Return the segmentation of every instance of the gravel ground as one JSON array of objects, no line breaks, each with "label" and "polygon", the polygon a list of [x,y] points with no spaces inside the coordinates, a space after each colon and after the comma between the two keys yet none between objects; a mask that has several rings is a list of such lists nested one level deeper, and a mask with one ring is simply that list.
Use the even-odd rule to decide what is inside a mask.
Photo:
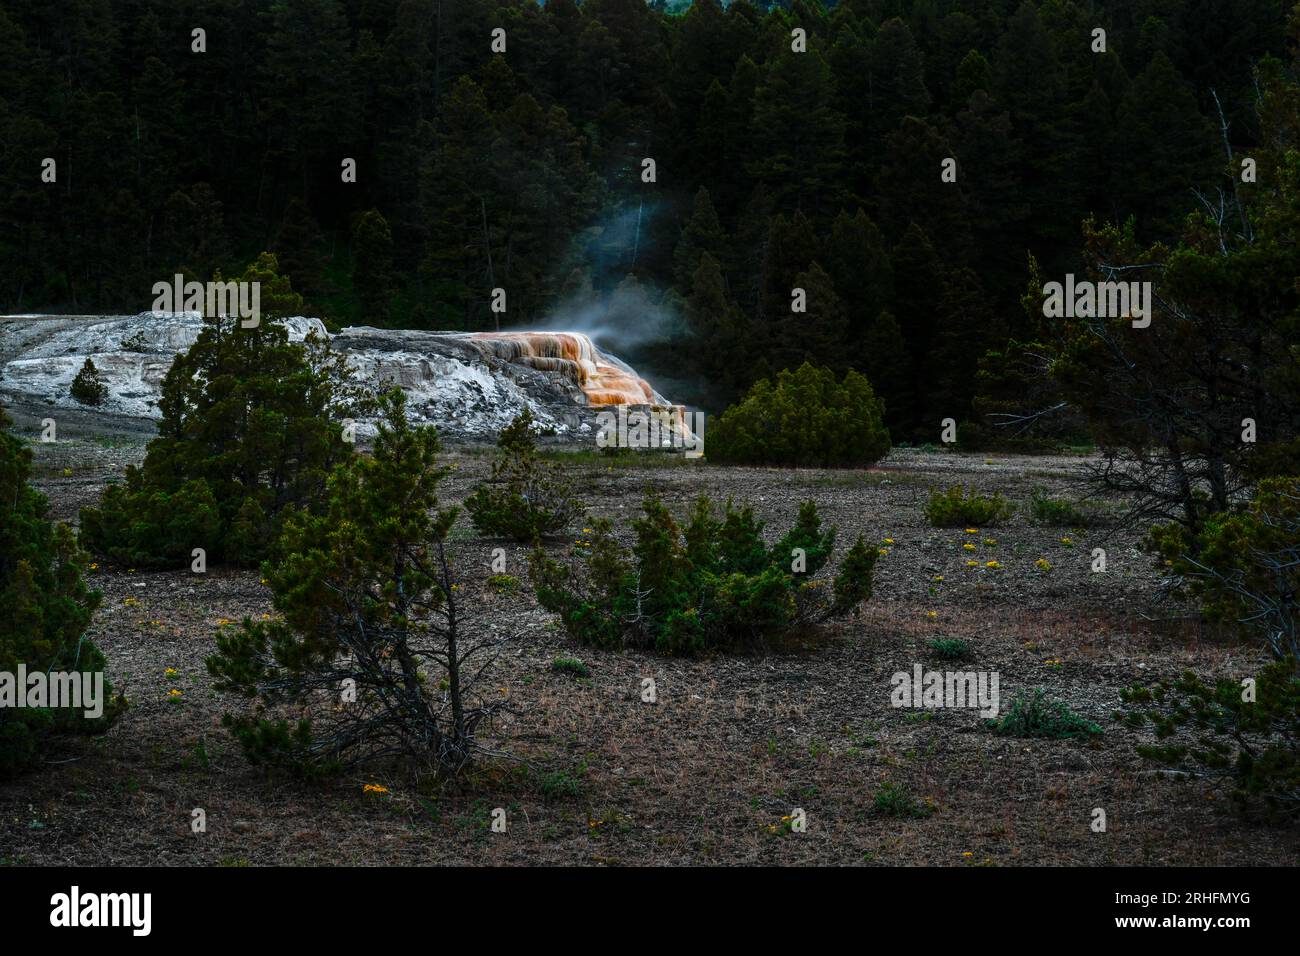
[{"label": "gravel ground", "polygon": [[[1085,458],[969,455],[900,449],[871,471],[725,469],[696,462],[577,458],[569,466],[593,515],[632,518],[645,491],[654,490],[680,512],[700,493],[752,502],[775,539],[810,497],[847,545],[860,533],[889,551],[878,563],[875,596],[859,615],[775,654],[686,660],[575,647],[525,592],[497,594],[486,586],[493,541],[476,539],[464,518],[456,532],[459,571],[476,614],[519,635],[490,677],[521,713],[497,725],[491,743],[522,759],[489,761],[451,784],[385,767],[350,773],[321,785],[304,785],[249,765],[220,724],[221,714],[244,705],[214,693],[203,665],[222,623],[271,612],[269,595],[256,574],[217,569],[203,576],[98,567],[92,577],[105,596],[90,633],[109,658],[109,679],[127,692],[132,708],[104,737],[69,742],[50,767],[0,786],[0,861],[23,864],[562,864],[1201,865],[1294,864],[1300,854],[1298,829],[1244,823],[1226,811],[1225,794],[1207,782],[1159,778],[1133,750],[1142,737],[1111,720],[1122,687],[1192,668],[1205,675],[1246,676],[1263,663],[1258,650],[1183,619],[1186,610],[1160,597],[1159,574],[1128,531],[1034,527],[1023,506],[1034,486],[1069,496]],[[1039,686],[1106,729],[1091,742],[1028,740],[992,736],[972,710],[895,710],[889,703],[890,675],[914,666],[950,670],[926,646],[935,637],[960,637],[972,646],[975,662],[954,667],[999,672],[1002,701]],[[128,462],[139,460],[146,437],[86,434],[36,448],[38,482],[58,518],[72,520]],[[1021,506],[1005,524],[977,533],[929,527],[920,510],[929,488],[958,481],[1003,494]],[[487,456],[461,448],[443,498],[458,502],[487,471]],[[910,792],[926,815],[894,818],[874,809],[875,795],[885,782]],[[591,676],[573,679],[551,669],[558,656],[584,659]],[[807,813],[807,832],[787,833],[781,822],[798,807]],[[510,546],[509,572],[524,578],[525,549]],[[1107,573],[1091,573],[1092,548],[1107,549]],[[494,808],[506,809],[507,832],[492,833],[489,822]],[[640,701],[643,677],[655,679],[658,703]],[[195,807],[206,812],[206,834],[189,829]],[[1089,828],[1096,807],[1106,810],[1107,833]]]}]

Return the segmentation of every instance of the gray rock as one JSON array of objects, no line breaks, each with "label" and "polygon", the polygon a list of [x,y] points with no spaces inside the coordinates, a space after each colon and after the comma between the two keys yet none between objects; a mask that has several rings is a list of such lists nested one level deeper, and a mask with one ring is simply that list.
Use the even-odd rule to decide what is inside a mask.
[{"label": "gray rock", "polygon": [[[591,405],[581,384],[593,364],[640,379],[625,363],[593,346],[584,334],[565,333],[580,338],[584,356],[592,361],[577,362],[517,355],[518,350],[490,337],[459,333],[355,327],[330,336],[333,347],[345,354],[356,378],[373,387],[401,386],[407,394],[409,410],[414,421],[437,425],[443,437],[451,441],[487,442],[527,407],[541,428],[552,433],[558,442],[593,444],[599,407]],[[193,344],[204,324],[198,313],[147,313],[131,316],[13,316],[0,318],[0,403],[29,407],[45,405],[112,420],[157,420],[161,382],[175,356]],[[70,397],[71,382],[88,356],[96,366],[109,393],[102,407],[90,410]],[[285,320],[291,339],[299,341],[311,333],[329,335],[318,318],[296,317]],[[361,437],[373,432],[372,422],[358,422]],[[671,404],[664,397],[650,390],[654,404]]]}]

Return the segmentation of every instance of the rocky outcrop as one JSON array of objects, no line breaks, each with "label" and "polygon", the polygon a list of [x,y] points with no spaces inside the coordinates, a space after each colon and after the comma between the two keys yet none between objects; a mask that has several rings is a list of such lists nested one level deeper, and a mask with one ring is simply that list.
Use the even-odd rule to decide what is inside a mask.
[{"label": "rocky outcrop", "polygon": [[[452,441],[488,441],[525,408],[561,442],[587,444],[595,441],[597,408],[584,390],[586,370],[538,367],[547,364],[493,344],[493,336],[355,327],[331,335],[332,346],[345,354],[357,378],[376,387],[399,385],[406,391],[413,419],[438,426],[443,437]],[[132,316],[15,316],[0,318],[0,403],[63,408],[120,419],[157,419],[161,382],[176,354],[192,345],[204,324],[198,313],[144,313]],[[103,406],[91,411],[77,404],[68,390],[86,358],[93,360],[108,391]],[[596,368],[636,377],[625,363],[596,349],[583,335],[565,333],[583,339],[583,356]],[[300,340],[310,333],[327,334],[319,319],[300,317],[285,320],[292,339]],[[645,386],[657,405],[668,402]]]}]

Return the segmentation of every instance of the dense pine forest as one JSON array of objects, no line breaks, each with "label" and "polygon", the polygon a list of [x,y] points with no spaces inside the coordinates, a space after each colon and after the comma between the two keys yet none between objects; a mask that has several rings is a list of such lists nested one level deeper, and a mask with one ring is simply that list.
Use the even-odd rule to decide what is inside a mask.
[{"label": "dense pine forest", "polygon": [[[884,398],[895,440],[935,435],[941,417],[971,418],[981,355],[1036,334],[1021,301],[1034,268],[1050,278],[1082,268],[1084,220],[1132,225],[1134,243],[1175,242],[1198,197],[1232,189],[1229,158],[1259,142],[1257,63],[1286,52],[1283,0],[847,0],[843,2],[646,4],[643,0],[294,0],[70,0],[53,8],[0,0],[0,308],[6,311],[129,312],[150,308],[152,284],[177,272],[200,279],[236,273],[262,250],[272,250],[311,310],[331,323],[456,330],[553,324],[592,326],[682,400],[719,410],[758,378],[803,362],[864,372]],[[791,314],[791,288],[806,290],[808,311]],[[491,289],[507,290],[506,314],[490,311]],[[941,163],[956,158],[956,182],[941,182]],[[57,161],[57,182],[41,181],[44,158]]]}]

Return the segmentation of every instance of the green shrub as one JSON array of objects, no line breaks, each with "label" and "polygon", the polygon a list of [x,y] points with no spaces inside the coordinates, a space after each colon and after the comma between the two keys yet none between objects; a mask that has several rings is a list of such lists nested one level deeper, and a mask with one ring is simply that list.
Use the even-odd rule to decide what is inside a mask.
[{"label": "green shrub", "polygon": [[910,792],[906,786],[885,780],[878,788],[873,799],[874,810],[882,815],[900,818],[923,818],[933,813],[933,807],[917,800]]},{"label": "green shrub", "polygon": [[554,797],[559,798],[580,796],[582,789],[582,781],[564,770],[549,772],[543,775],[540,782],[540,791],[544,797]]},{"label": "green shrub", "polygon": [[209,560],[256,564],[274,539],[280,514],[289,506],[317,506],[323,498],[326,479],[333,464],[350,454],[351,446],[342,440],[341,420],[357,395],[344,384],[347,374],[343,357],[332,353],[327,342],[313,337],[301,344],[291,343],[279,316],[297,313],[302,301],[276,273],[275,257],[264,253],[240,278],[261,283],[262,316],[258,326],[244,329],[238,317],[209,319],[194,345],[176,358],[163,381],[158,436],[150,441],[142,467],[128,467],[125,484],[108,488],[97,508],[82,509],[83,540],[94,553],[138,567],[173,568],[187,566],[194,548],[203,548]]},{"label": "green shrub", "polygon": [[1039,487],[1032,490],[1029,504],[1030,519],[1034,524],[1049,527],[1087,528],[1099,525],[1104,522],[1104,516],[1099,506],[1093,502],[1073,502],[1067,499],[1051,497],[1044,488]]},{"label": "green shrub", "polygon": [[510,593],[518,590],[522,586],[522,582],[517,577],[507,574],[501,573],[491,575],[487,580],[487,586],[495,593],[501,594]]},{"label": "green shrub", "polygon": [[70,391],[71,397],[82,404],[93,406],[101,406],[107,396],[107,389],[100,379],[98,370],[89,356],[71,384]]},{"label": "green shrub", "polygon": [[590,676],[590,671],[588,665],[580,659],[564,657],[559,657],[552,662],[552,670],[558,673],[562,673],[584,678]]},{"label": "green shrub", "polygon": [[582,512],[582,503],[572,495],[572,485],[564,476],[561,468],[540,458],[533,433],[533,417],[526,408],[501,433],[498,439],[498,454],[492,466],[491,478],[478,486],[466,500],[465,505],[478,532],[483,535],[504,537],[523,542],[532,542],[564,532]]},{"label": "green shrub", "polygon": [[[82,576],[86,558],[68,525],[49,521],[47,499],[30,485],[31,453],[18,439],[7,432],[9,418],[0,409],[0,609],[0,672],[16,676],[20,663],[30,673],[56,671],[94,674],[105,669],[103,654],[83,635],[102,596],[86,586]],[[55,733],[88,733],[105,731],[125,706],[123,699],[110,700],[111,689],[105,681],[102,717],[86,718],[84,711],[64,708],[18,708],[13,700],[0,707],[0,779],[36,763],[48,749]],[[15,693],[26,693],[27,687],[12,687]]]},{"label": "green shrub", "polygon": [[891,439],[883,421],[884,406],[865,377],[851,369],[840,382],[832,371],[805,363],[794,371],[782,370],[775,381],[760,379],[739,403],[727,409],[709,430],[704,448],[709,459],[725,463],[814,467],[866,467],[874,464],[888,453]]},{"label": "green shrub", "polygon": [[1012,509],[1008,502],[998,493],[988,496],[980,495],[972,489],[968,495],[964,486],[958,483],[944,491],[932,490],[924,509],[924,514],[931,525],[937,527],[986,526],[996,524],[1011,514]]},{"label": "green shrub", "polygon": [[201,478],[187,481],[171,492],[150,488],[141,469],[128,468],[125,484],[106,486],[98,508],[82,510],[82,535],[87,541],[94,542],[100,555],[125,566],[134,567],[175,566],[188,562],[194,546],[202,547],[221,538],[221,522],[218,504],[207,482]]},{"label": "green shrub", "polygon": [[[449,773],[465,767],[479,750],[475,731],[507,704],[495,692],[477,698],[475,684],[504,641],[499,633],[474,622],[453,569],[446,542],[457,510],[441,508],[436,491],[447,470],[438,465],[439,442],[435,429],[411,427],[400,390],[382,397],[379,431],[371,455],[350,457],[337,465],[329,481],[327,505],[319,515],[300,508],[288,514],[276,550],[279,560],[262,565],[278,615],[269,620],[249,621],[217,636],[217,651],[205,661],[218,689],[258,700],[255,712],[229,716],[226,721],[251,761],[286,765],[305,774],[393,755]],[[276,717],[272,708],[289,707],[296,721]]]},{"label": "green shrub", "polygon": [[712,649],[757,646],[804,631],[808,626],[845,614],[870,597],[877,549],[867,547],[861,537],[845,557],[831,587],[816,577],[832,557],[836,529],[823,531],[814,503],[804,502],[794,527],[770,549],[763,544],[762,525],[750,508],[735,509],[730,501],[720,516],[706,496],[697,500],[686,527],[680,528],[662,502],[652,496],[643,503],[644,516],[632,523],[636,539],[630,551],[616,542],[610,521],[598,518],[574,547],[568,567],[538,551],[533,554],[530,573],[540,604],[560,616],[567,632],[578,641],[602,647],[649,646],[665,653],[686,655]]},{"label": "green shrub", "polygon": [[1300,814],[1300,684],[1293,660],[1266,665],[1254,678],[1253,693],[1247,693],[1244,683],[1223,679],[1211,687],[1189,671],[1172,684],[1161,683],[1152,688],[1136,686],[1120,692],[1127,709],[1115,715],[1130,727],[1153,726],[1158,740],[1170,742],[1138,746],[1138,752],[1147,759],[1173,769],[1229,783],[1233,805],[1246,816],[1260,815],[1272,818],[1293,818]]},{"label": "green shrub", "polygon": [[1212,620],[1233,623],[1265,644],[1277,660],[1300,659],[1300,477],[1286,477],[1261,480],[1252,501],[1240,510],[1210,515],[1195,535],[1180,524],[1153,527],[1146,546],[1158,553],[1185,582],[1188,590],[1201,601],[1206,616]]},{"label": "green shrub", "polygon": [[965,640],[953,638],[938,638],[929,642],[929,646],[938,658],[949,660],[964,660],[971,656],[969,645]]},{"label": "green shrub", "polygon": [[994,733],[1006,736],[1059,739],[1070,738],[1085,738],[1101,734],[1102,730],[1099,725],[1075,713],[1063,702],[1048,698],[1044,689],[1035,689],[1027,695],[1018,697],[1012,701],[1007,713],[1001,717],[987,721],[987,725]]}]

